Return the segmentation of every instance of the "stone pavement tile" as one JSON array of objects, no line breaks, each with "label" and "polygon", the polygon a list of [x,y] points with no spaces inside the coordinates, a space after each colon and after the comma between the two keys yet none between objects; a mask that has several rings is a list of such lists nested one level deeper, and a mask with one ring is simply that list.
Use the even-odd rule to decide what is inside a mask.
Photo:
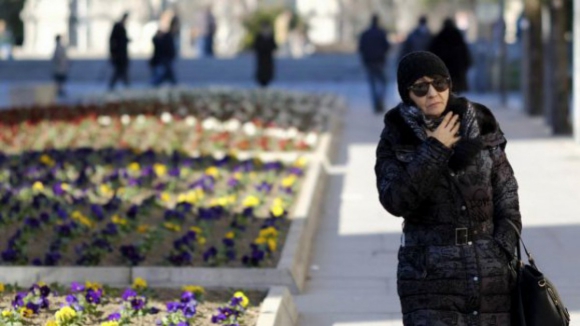
[{"label": "stone pavement tile", "polygon": [[354,315],[364,313],[395,313],[400,311],[399,301],[397,296],[387,292],[381,293],[353,293],[347,289],[341,292],[334,291],[329,293],[328,292],[318,293],[311,293],[303,294],[306,300],[300,300],[296,302],[299,312],[304,315],[319,315],[323,314],[327,315],[331,315],[335,313],[348,313]]},{"label": "stone pavement tile", "polygon": [[323,278],[317,278],[310,281],[307,286],[307,291],[312,293],[316,292],[337,293],[342,293],[346,291],[365,294],[373,293],[377,294],[392,293],[396,290],[396,282],[392,279],[384,277],[353,278],[349,277],[330,276]]},{"label": "stone pavement tile", "polygon": [[398,313],[388,314],[361,314],[339,313],[329,315],[316,315],[300,316],[299,321],[300,325],[311,326],[401,326],[402,324]]}]

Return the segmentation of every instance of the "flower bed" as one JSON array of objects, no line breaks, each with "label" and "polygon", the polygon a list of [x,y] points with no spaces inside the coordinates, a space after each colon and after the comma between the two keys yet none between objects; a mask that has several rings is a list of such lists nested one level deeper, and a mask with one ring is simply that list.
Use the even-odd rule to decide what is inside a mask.
[{"label": "flower bed", "polygon": [[319,134],[327,129],[334,103],[334,97],[270,91],[198,90],[175,89],[155,92],[130,93],[114,101],[101,98],[99,102],[91,101],[84,104],[66,106],[60,105],[46,107],[16,108],[0,111],[0,148],[5,152],[16,153],[24,149],[42,150],[52,148],[60,149],[86,147],[100,148],[115,147],[170,151],[177,150],[193,153],[209,153],[219,150],[299,151],[312,150],[317,143]]},{"label": "flower bed", "polygon": [[21,288],[0,284],[0,310],[0,324],[8,326],[25,325],[68,326],[79,325],[100,325],[104,326],[141,325],[183,326],[192,325],[256,325],[260,305],[267,294],[263,291],[207,290],[198,286],[184,286],[180,289],[149,289],[145,280],[137,279],[132,286],[124,289],[107,287],[96,283],[88,282],[83,284],[75,282],[66,287],[58,284],[49,285],[39,282],[28,288]]},{"label": "flower bed", "polygon": [[289,227],[288,210],[293,204],[306,163],[304,159],[299,159],[289,166],[279,161],[263,162],[257,159],[242,160],[229,156],[219,159],[204,156],[190,157],[175,152],[170,156],[149,151],[140,153],[127,150],[81,150],[33,152],[0,157],[0,204],[3,208],[0,218],[0,239],[5,239],[0,245],[3,264],[20,265],[86,265],[117,266],[121,265],[172,266],[274,266],[279,256],[279,248]]}]

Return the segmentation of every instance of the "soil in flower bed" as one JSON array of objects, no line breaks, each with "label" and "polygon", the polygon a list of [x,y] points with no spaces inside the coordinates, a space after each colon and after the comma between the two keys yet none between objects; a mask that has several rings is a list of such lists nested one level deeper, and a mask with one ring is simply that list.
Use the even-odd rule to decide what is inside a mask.
[{"label": "soil in flower bed", "polygon": [[[216,324],[211,322],[211,316],[218,314],[218,308],[228,306],[233,294],[238,290],[230,289],[205,289],[202,302],[198,300],[194,321],[190,326],[207,326]],[[156,322],[168,314],[166,303],[179,301],[183,291],[178,289],[160,289],[147,289],[147,307],[156,308],[160,311],[155,314],[147,314],[141,317],[133,317],[130,325],[156,326]],[[50,304],[49,309],[41,309],[39,313],[24,319],[26,325],[44,325],[50,320],[54,320],[55,313],[64,305],[68,305],[65,298],[69,293],[68,289],[52,285],[49,297]],[[105,288],[102,301],[97,308],[100,318],[91,318],[82,325],[99,325],[106,320],[109,315],[119,312],[122,304],[122,296],[124,289],[114,288]],[[260,305],[267,295],[267,291],[247,290],[243,294],[249,299],[249,304],[242,318],[238,320],[241,326],[251,326],[256,325],[259,315]],[[18,289],[18,291],[6,291],[0,294],[0,311],[12,308],[11,304],[17,292],[25,291],[29,289]]]}]

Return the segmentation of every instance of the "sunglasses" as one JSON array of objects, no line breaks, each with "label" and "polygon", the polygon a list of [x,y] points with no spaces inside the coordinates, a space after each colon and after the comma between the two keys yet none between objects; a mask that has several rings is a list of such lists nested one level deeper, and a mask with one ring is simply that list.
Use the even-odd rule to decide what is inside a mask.
[{"label": "sunglasses", "polygon": [[441,77],[437,77],[430,82],[422,82],[414,84],[408,87],[408,88],[414,95],[418,97],[422,97],[426,96],[429,90],[431,84],[437,92],[443,92],[449,89],[451,84],[450,78]]}]

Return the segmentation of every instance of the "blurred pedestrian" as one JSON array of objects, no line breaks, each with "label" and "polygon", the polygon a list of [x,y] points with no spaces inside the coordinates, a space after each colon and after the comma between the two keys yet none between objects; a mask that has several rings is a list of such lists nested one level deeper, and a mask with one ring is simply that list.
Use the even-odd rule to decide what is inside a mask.
[{"label": "blurred pedestrian", "polygon": [[121,20],[114,24],[109,40],[110,52],[110,59],[114,70],[109,85],[109,89],[113,90],[117,81],[121,79],[127,88],[129,85],[128,70],[129,66],[128,45],[130,41],[128,37],[125,25],[129,14],[125,13],[122,17]]},{"label": "blurred pedestrian", "polygon": [[55,38],[55,49],[53,55],[52,61],[53,65],[53,78],[57,87],[57,93],[58,97],[65,97],[66,93],[64,89],[64,85],[68,77],[69,63],[65,47],[62,43],[61,35],[57,35]]},{"label": "blurred pedestrian", "polygon": [[441,58],[449,70],[453,85],[454,92],[458,94],[468,90],[467,73],[472,63],[472,57],[469,49],[460,30],[456,26],[452,18],[448,18],[444,21],[442,30],[434,37],[429,47],[429,51],[435,54]]},{"label": "blurred pedestrian", "polygon": [[362,61],[366,69],[370,86],[374,112],[378,114],[384,111],[384,103],[386,95],[386,90],[387,82],[385,70],[386,56],[390,48],[390,44],[387,39],[386,31],[379,26],[379,19],[378,15],[373,15],[371,19],[371,24],[369,28],[361,34],[359,41],[358,50],[361,56]]},{"label": "blurred pedestrian", "polygon": [[209,57],[214,57],[214,39],[217,28],[215,16],[212,14],[211,7],[207,8],[205,14],[204,21],[205,27],[204,25],[203,48],[203,52],[204,56]]},{"label": "blurred pedestrian", "polygon": [[255,77],[259,85],[263,87],[267,87],[273,79],[275,71],[274,56],[274,52],[276,51],[277,47],[274,37],[273,30],[271,23],[266,21],[261,23],[261,27],[260,30],[256,36],[254,42],[253,47],[256,57],[256,70]]},{"label": "blurred pedestrian", "polygon": [[173,85],[176,85],[176,80],[173,67],[174,60],[176,56],[174,37],[172,31],[163,31],[159,30],[152,40],[154,48],[153,56],[150,61],[151,71],[152,69],[152,83],[154,86],[158,86],[167,80],[169,82]]},{"label": "blurred pedestrian", "polygon": [[423,51],[427,50],[431,41],[432,37],[431,33],[427,25],[427,17],[423,15],[419,18],[418,25],[408,36],[404,42],[403,42],[399,56],[399,60],[406,55],[412,52],[419,51]]}]

